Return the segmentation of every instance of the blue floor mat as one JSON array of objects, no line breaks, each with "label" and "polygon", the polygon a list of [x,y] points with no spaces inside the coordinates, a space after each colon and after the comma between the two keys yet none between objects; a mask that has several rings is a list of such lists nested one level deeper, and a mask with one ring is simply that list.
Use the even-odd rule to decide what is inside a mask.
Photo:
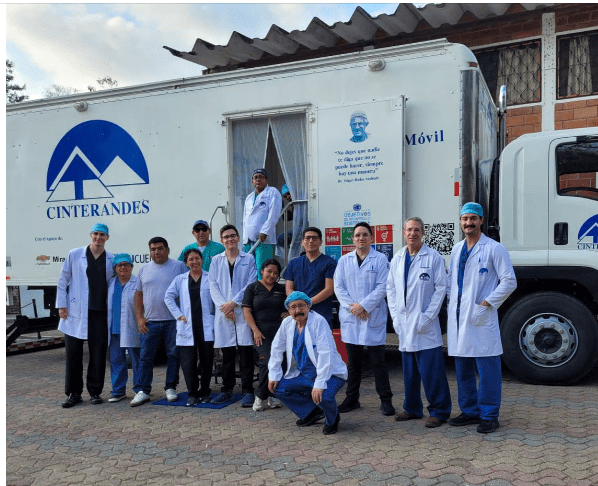
[{"label": "blue floor mat", "polygon": [[[182,392],[178,394],[178,400],[174,402],[168,402],[166,398],[153,402],[152,401],[152,405],[173,406],[185,407],[188,399],[188,392]],[[242,394],[234,394],[230,400],[221,404],[203,403],[199,403],[191,408],[221,409],[238,401],[242,398]],[[210,396],[211,400],[217,395],[213,392]]]}]

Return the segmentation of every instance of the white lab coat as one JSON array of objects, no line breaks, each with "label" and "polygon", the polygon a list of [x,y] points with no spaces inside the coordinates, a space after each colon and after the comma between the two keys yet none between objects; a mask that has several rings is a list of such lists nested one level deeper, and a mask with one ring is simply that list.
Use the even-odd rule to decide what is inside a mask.
[{"label": "white lab coat", "polygon": [[[347,367],[337,350],[333,336],[328,323],[324,317],[314,311],[310,311],[303,332],[305,332],[305,345],[310,359],[316,368],[317,373],[313,388],[327,389],[327,383],[333,375],[346,380],[348,375]],[[299,371],[294,364],[293,353],[293,343],[296,323],[293,317],[289,316],[283,320],[272,344],[269,365],[269,381],[280,381],[283,376],[282,364],[283,352],[287,352],[287,370],[283,377],[291,379],[300,375]]]},{"label": "white lab coat", "polygon": [[420,249],[417,255],[413,257],[408,275],[407,290],[407,296],[405,300],[405,260],[408,252],[407,247],[403,247],[393,258],[390,267],[387,284],[387,297],[394,328],[399,338],[399,351],[404,352],[415,352],[435,348],[443,344],[442,337],[438,315],[446,293],[447,279],[444,260],[437,251],[424,244]]},{"label": "white lab coat", "polygon": [[[88,336],[89,285],[87,275],[87,259],[86,254],[87,246],[70,250],[63,265],[57,284],[56,308],[68,308],[68,317],[59,321],[58,330],[67,335],[80,339],[86,340]],[[108,282],[113,274],[113,255],[106,251],[106,274]]]},{"label": "white lab coat", "polygon": [[[449,355],[464,357],[484,357],[501,355],[503,351],[501,343],[498,315],[498,308],[515,289],[517,285],[514,271],[508,252],[504,246],[482,234],[479,240],[473,248],[465,266],[459,323],[456,320],[456,311],[458,296],[458,277],[460,254],[465,240],[455,245],[452,251],[449,273],[448,290],[449,301],[447,338]],[[490,308],[479,305],[484,300],[490,304]]]},{"label": "white lab coat", "polygon": [[[189,290],[189,272],[176,276],[170,285],[165,294],[164,302],[175,319],[177,328],[176,341],[176,346],[194,346],[194,342],[192,322],[191,304]],[[202,309],[202,323],[203,327],[204,341],[214,341],[214,318],[215,308],[210,293],[209,276],[208,272],[203,271],[202,274],[200,288],[200,297]],[[178,319],[182,316],[185,316],[187,322]]]},{"label": "white lab coat", "polygon": [[[246,287],[251,283],[257,280],[257,274],[255,260],[253,256],[244,252],[240,251],[234,266],[232,286],[230,277],[228,260],[224,252],[213,257],[209,274],[209,279],[211,296],[215,306],[214,332],[215,334],[214,347],[219,348],[237,346],[253,346],[253,333],[244,318],[241,306]],[[235,315],[235,322],[228,320],[219,308],[228,301],[234,301],[237,305],[234,311]]]},{"label": "white lab coat", "polygon": [[[358,265],[356,250],[341,257],[337,265],[334,275],[334,290],[340,304],[339,315],[341,326],[341,335],[343,342],[358,345],[373,346],[384,345],[386,340],[387,306],[385,301],[387,276],[389,271],[389,263],[387,257],[374,249],[370,249],[361,266]],[[350,313],[350,304],[357,302],[371,315],[365,321]]]},{"label": "white lab coat", "polygon": [[[120,347],[140,347],[140,334],[136,319],[136,314],[134,304],[134,296],[136,291],[137,277],[132,274],[130,278],[125,284],[122,291],[121,302],[120,327]],[[117,276],[113,276],[110,280],[108,290],[108,334],[110,343],[112,333],[113,315],[113,297]]]},{"label": "white lab coat", "polygon": [[262,243],[267,244],[276,244],[276,226],[282,207],[282,198],[280,192],[275,188],[267,185],[263,191],[258,194],[254,204],[255,191],[249,194],[245,200],[243,222],[243,244],[248,243],[249,240],[256,242],[260,233],[266,234],[268,238]]}]

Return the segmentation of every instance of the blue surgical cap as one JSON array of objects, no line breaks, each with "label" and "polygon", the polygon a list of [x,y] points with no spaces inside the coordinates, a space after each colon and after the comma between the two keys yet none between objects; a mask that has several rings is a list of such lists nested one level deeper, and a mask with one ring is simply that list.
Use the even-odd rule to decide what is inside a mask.
[{"label": "blue surgical cap", "polygon": [[268,175],[267,171],[263,168],[258,168],[253,170],[252,176],[256,174],[261,174],[267,179],[268,179]]},{"label": "blue surgical cap", "polygon": [[304,293],[299,291],[294,291],[290,294],[289,294],[284,303],[286,309],[287,308],[288,309],[291,302],[298,300],[304,300],[310,308],[312,305],[311,299]]},{"label": "blue surgical cap", "polygon": [[102,232],[106,234],[107,235],[109,235],[109,231],[107,225],[106,225],[102,223],[95,223],[90,232],[91,233],[98,232]]},{"label": "blue surgical cap", "polygon": [[282,195],[286,195],[285,194],[290,192],[289,188],[288,188],[287,184],[285,184],[282,186],[281,193]]},{"label": "blue surgical cap", "polygon": [[465,214],[475,214],[479,216],[479,217],[483,217],[483,209],[481,205],[477,203],[473,202],[468,202],[463,206],[461,210],[460,215],[461,216]]},{"label": "blue surgical cap", "polygon": [[127,253],[119,253],[114,255],[113,266],[115,266],[119,264],[120,263],[128,263],[132,265],[133,265],[133,261],[131,256]]}]

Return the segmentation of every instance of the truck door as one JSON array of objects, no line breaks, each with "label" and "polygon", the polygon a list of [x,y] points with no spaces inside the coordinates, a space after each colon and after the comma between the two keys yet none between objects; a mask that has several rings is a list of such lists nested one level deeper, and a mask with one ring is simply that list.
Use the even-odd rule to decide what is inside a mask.
[{"label": "truck door", "polygon": [[549,266],[591,266],[598,270],[598,136],[594,137],[569,137],[555,140],[551,143],[550,156],[549,193],[549,226],[551,233],[549,237]]},{"label": "truck door", "polygon": [[315,153],[316,167],[314,181],[316,203],[314,207],[314,219],[325,234],[325,252],[336,259],[353,250],[351,237],[353,225],[363,220],[374,226],[375,246],[377,250],[387,255],[389,260],[402,245],[402,222],[404,218],[404,97],[394,99],[339,106],[318,108],[316,119]]}]

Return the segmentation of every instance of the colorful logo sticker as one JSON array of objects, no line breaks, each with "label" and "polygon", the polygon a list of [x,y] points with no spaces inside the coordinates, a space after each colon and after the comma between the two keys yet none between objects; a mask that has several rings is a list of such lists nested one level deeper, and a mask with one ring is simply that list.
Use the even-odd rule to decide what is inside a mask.
[{"label": "colorful logo sticker", "polygon": [[355,246],[353,245],[343,245],[342,248],[342,255],[345,255],[355,250]]},{"label": "colorful logo sticker", "polygon": [[325,245],[340,245],[341,243],[341,229],[339,228],[326,228],[325,231]]},{"label": "colorful logo sticker", "polygon": [[341,244],[344,245],[352,245],[352,243],[353,227],[343,227],[342,230],[342,237]]},{"label": "colorful logo sticker", "polygon": [[379,252],[385,254],[389,262],[392,260],[394,252],[393,251],[393,244],[376,244],[376,250]]},{"label": "colorful logo sticker", "polygon": [[341,246],[326,246],[325,249],[325,254],[333,258],[337,261],[339,260],[342,255],[341,254]]},{"label": "colorful logo sticker", "polygon": [[375,225],[375,239],[376,243],[380,244],[393,243],[392,225]]},{"label": "colorful logo sticker", "polygon": [[578,233],[578,249],[587,249],[598,250],[598,214],[591,217],[582,224]]}]

